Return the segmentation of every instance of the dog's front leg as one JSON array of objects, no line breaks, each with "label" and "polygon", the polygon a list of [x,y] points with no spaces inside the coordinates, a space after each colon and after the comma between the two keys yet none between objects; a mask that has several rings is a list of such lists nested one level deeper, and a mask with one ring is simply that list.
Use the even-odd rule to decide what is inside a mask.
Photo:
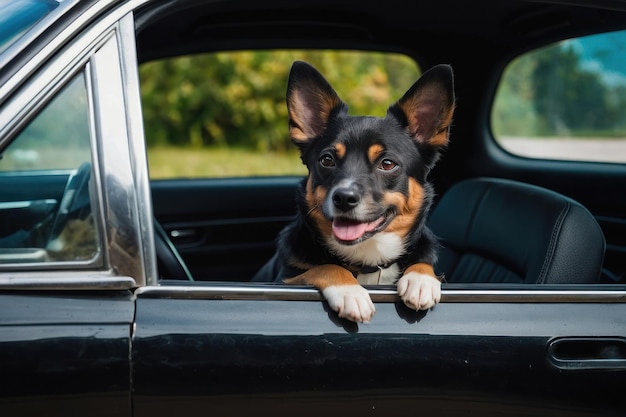
[{"label": "dog's front leg", "polygon": [[404,275],[398,280],[397,289],[399,295],[405,304],[410,308],[416,310],[426,310],[431,308],[440,301],[441,295],[441,282],[436,277],[432,266],[424,263],[417,263],[406,268]]},{"label": "dog's front leg", "polygon": [[313,267],[297,277],[284,280],[289,284],[307,284],[312,285],[320,290],[332,309],[341,317],[356,322],[369,322],[375,313],[375,308],[367,290],[360,285],[351,272],[341,266],[330,264]]}]

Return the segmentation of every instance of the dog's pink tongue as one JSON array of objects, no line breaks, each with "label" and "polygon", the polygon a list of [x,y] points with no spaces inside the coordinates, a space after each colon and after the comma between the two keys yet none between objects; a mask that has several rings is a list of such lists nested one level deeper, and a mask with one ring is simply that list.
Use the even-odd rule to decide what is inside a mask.
[{"label": "dog's pink tongue", "polygon": [[333,232],[336,238],[345,241],[352,241],[358,239],[363,236],[366,232],[374,230],[380,222],[380,219],[376,221],[368,223],[367,222],[363,223],[339,218],[334,218],[332,225]]}]

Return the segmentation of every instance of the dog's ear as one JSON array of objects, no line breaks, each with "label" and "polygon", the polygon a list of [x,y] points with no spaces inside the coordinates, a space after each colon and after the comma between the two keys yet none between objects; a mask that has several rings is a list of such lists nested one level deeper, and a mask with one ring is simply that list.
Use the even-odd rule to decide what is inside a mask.
[{"label": "dog's ear", "polygon": [[448,144],[450,127],[455,106],[454,84],[452,68],[448,65],[438,65],[425,72],[398,102],[389,107],[388,113],[406,125],[411,137],[420,144],[426,145],[434,149],[440,149]]},{"label": "dog's ear", "polygon": [[305,145],[325,131],[328,121],[332,114],[337,111],[347,111],[347,106],[341,100],[325,78],[310,64],[300,61],[295,61],[292,66],[288,81],[287,96],[287,103],[289,118],[289,130],[292,141],[298,145]]}]

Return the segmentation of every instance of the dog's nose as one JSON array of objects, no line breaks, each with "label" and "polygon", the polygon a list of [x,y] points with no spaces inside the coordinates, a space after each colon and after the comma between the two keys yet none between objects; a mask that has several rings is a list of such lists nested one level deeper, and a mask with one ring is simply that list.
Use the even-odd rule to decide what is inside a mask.
[{"label": "dog's nose", "polygon": [[339,188],[334,191],[332,198],[333,203],[337,209],[344,211],[348,211],[355,208],[359,204],[360,200],[360,195],[355,189],[351,188]]}]

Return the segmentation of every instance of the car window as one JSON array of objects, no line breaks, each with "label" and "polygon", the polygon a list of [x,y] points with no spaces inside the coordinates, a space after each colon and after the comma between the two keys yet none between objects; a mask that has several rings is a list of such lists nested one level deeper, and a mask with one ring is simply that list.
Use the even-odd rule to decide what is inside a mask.
[{"label": "car window", "polygon": [[419,76],[420,71],[414,60],[401,54],[373,52],[316,50],[268,50],[223,52],[172,58],[147,63],[140,67],[142,101],[151,178],[264,176],[269,175],[301,175],[306,172],[295,147],[289,142],[285,98],[287,77],[292,61],[305,60],[323,72],[342,98],[351,106],[350,113],[383,116],[390,103],[398,99]]},{"label": "car window", "polygon": [[3,153],[0,165],[0,172],[14,172],[34,170],[71,170],[91,160],[88,109],[84,75],[81,73],[70,82],[17,136]]},{"label": "car window", "polygon": [[0,215],[3,220],[0,230],[0,264],[23,264],[44,263],[65,261],[82,262],[93,260],[98,252],[96,230],[91,212],[90,184],[91,170],[91,143],[86,83],[84,73],[79,73],[19,132],[2,152],[0,163]]},{"label": "car window", "polygon": [[491,117],[492,129],[496,142],[509,152],[526,157],[565,160],[596,161],[626,163],[626,54],[626,30],[566,40],[526,54],[514,60],[506,69],[498,88]]}]

